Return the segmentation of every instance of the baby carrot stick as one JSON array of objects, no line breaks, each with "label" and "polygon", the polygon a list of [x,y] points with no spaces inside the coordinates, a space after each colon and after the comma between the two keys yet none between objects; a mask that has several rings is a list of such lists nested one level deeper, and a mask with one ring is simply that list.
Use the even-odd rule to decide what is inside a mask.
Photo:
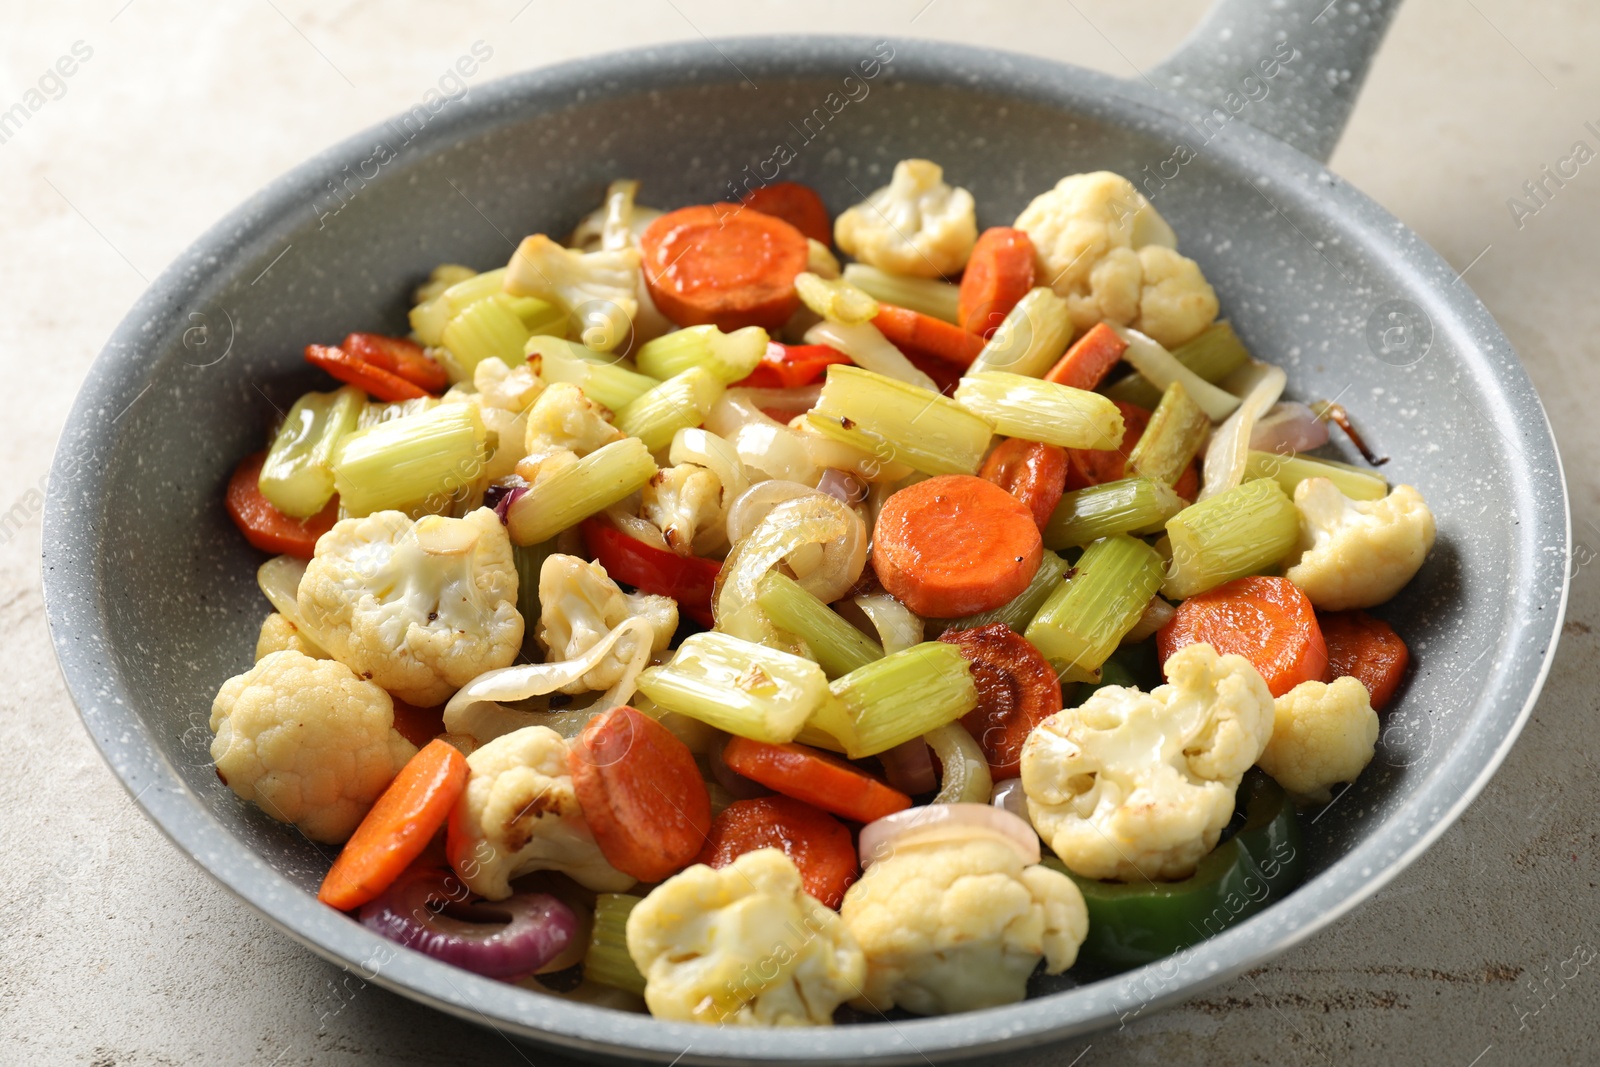
[{"label": "baby carrot stick", "polygon": [[783,794],[853,821],[867,823],[910,806],[910,798],[845,761],[799,744],[772,744],[735,736],[724,747],[723,760],[734,772]]},{"label": "baby carrot stick", "polygon": [[1094,326],[1075,342],[1045,376],[1046,381],[1086,390],[1094,390],[1127,349],[1127,344],[1107,323],[1101,322]]}]

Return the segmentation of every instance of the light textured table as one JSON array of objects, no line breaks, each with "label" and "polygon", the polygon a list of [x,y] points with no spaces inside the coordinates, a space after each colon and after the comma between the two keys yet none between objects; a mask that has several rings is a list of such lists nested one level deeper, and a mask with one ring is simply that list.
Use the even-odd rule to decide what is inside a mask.
[{"label": "light textured table", "polygon": [[[41,106],[0,147],[0,429],[0,820],[0,1063],[121,1065],[216,1063],[312,1064],[562,1062],[350,979],[290,942],[217,887],[146,822],[94,751],[59,681],[39,596],[39,491],[59,427],[99,345],[156,272],[222,213],[305,156],[414,102],[477,39],[494,49],[480,78],[644,42],[755,32],[842,31],[941,38],[1041,54],[1128,76],[1160,59],[1198,19],[1204,0],[1080,0],[1051,6],[1014,0],[898,0],[873,6],[840,0],[647,0],[556,5],[545,0],[443,5],[247,0],[221,6],[126,0],[50,6],[5,0],[0,12],[0,112],[39,89]],[[1576,571],[1565,636],[1543,697],[1509,759],[1481,797],[1421,860],[1357,911],[1278,960],[1173,1010],[1129,1020],[1124,1028],[1013,1060],[1020,1064],[1405,1062],[1455,1067],[1596,1062],[1594,1022],[1600,1015],[1596,741],[1600,549],[1600,299],[1600,162],[1589,163],[1518,223],[1506,201],[1582,142],[1600,149],[1600,15],[1587,0],[1407,0],[1332,166],[1423,234],[1491,307],[1541,388],[1564,453],[1573,503]],[[40,79],[66,55],[71,77]]]}]

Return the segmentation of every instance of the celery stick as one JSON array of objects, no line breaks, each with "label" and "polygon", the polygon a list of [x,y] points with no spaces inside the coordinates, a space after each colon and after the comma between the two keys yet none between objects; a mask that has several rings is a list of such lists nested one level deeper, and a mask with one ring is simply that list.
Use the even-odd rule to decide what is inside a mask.
[{"label": "celery stick", "polygon": [[331,462],[339,440],[355,431],[366,402],[362,390],[347,385],[333,392],[305,394],[293,405],[273,440],[261,469],[258,489],[276,509],[296,518],[307,518],[324,509],[335,490]]},{"label": "celery stick", "polygon": [[873,755],[953,721],[977,707],[977,693],[968,662],[952,643],[924,642],[861,667],[832,682],[829,688],[843,706],[853,737],[841,739],[851,760]]},{"label": "celery stick", "polygon": [[557,337],[536,335],[528,339],[524,350],[539,376],[548,383],[565,382],[578,386],[589,399],[615,412],[626,407],[646,392],[661,383],[656,379],[630,370],[620,359],[591,359],[587,347]]},{"label": "celery stick", "polygon": [[865,264],[853,263],[845,267],[842,275],[843,279],[879,301],[909,309],[954,324],[959,324],[959,290],[957,285],[941,281],[891,274]]},{"label": "celery stick", "polygon": [[792,579],[776,571],[769,571],[758,583],[758,603],[776,625],[804,640],[818,663],[831,680],[884,656],[883,648],[847,622],[827,604],[806,590]]},{"label": "celery stick", "polygon": [[531,296],[504,296],[505,303],[517,316],[531,335],[543,335],[564,336],[568,323],[568,315],[562,308],[539,298]]},{"label": "celery stick", "polygon": [[1181,383],[1173,382],[1164,393],[1144,432],[1128,457],[1127,469],[1169,486],[1180,479],[1211,430],[1211,422],[1205,412],[1191,399]]},{"label": "celery stick", "polygon": [[809,718],[794,740],[798,743],[843,754],[856,745],[854,728],[845,705],[830,692],[827,698]]},{"label": "celery stick", "polygon": [[638,352],[637,363],[640,371],[658,380],[664,380],[694,367],[704,367],[726,386],[748,377],[762,361],[770,339],[767,331],[756,325],[725,333],[712,325],[700,325],[671,332],[644,344]]},{"label": "celery stick", "polygon": [[963,377],[953,396],[961,405],[994,425],[998,434],[1070,448],[1107,449],[1116,448],[1126,430],[1121,413],[1111,401],[1098,394],[1009,372],[992,371]]},{"label": "celery stick", "polygon": [[1056,550],[1085,545],[1113,534],[1154,532],[1185,507],[1185,501],[1163,483],[1145,477],[1131,477],[1066,493],[1053,513],[1043,534],[1044,545]]},{"label": "celery stick", "polygon": [[808,271],[795,276],[795,289],[805,306],[826,320],[844,325],[857,325],[869,322],[879,314],[879,304],[871,295],[848,281],[841,279],[829,280]]},{"label": "celery stick", "polygon": [[452,498],[470,488],[484,474],[486,432],[476,405],[451,403],[382,423],[345,436],[336,449],[331,466],[342,507],[351,516],[361,516],[388,509],[442,510]]},{"label": "celery stick", "polygon": [[900,461],[925,474],[973,474],[978,468],[993,432],[991,425],[956,402],[935,393],[856,367],[837,365],[828,368],[826,380],[816,404],[806,416],[809,425],[826,436],[876,455],[881,462]]},{"label": "celery stick", "polygon": [[1162,563],[1159,553],[1140,540],[1121,534],[1098,540],[1085,549],[1075,565],[1072,576],[1054,591],[1023,634],[1061,671],[1064,682],[1096,681],[1101,664],[1116,650],[1122,638],[1137,622],[1162,581]]},{"label": "celery stick", "polygon": [[1030,290],[1007,315],[991,336],[968,371],[971,376],[996,370],[1033,378],[1042,377],[1063,355],[1074,332],[1067,302],[1048,288],[1041,286]]},{"label": "celery stick", "polygon": [[367,401],[358,417],[356,429],[364,429],[386,422],[433,409],[440,404],[440,399],[430,396],[392,402]]},{"label": "celery stick", "polygon": [[1042,554],[1040,566],[1027,587],[1011,601],[996,609],[950,621],[945,631],[975,628],[999,622],[1021,634],[1069,569],[1068,562],[1048,548]]},{"label": "celery stick", "polygon": [[638,970],[627,948],[626,929],[629,916],[643,898],[628,894],[602,893],[597,895],[590,943],[583,962],[583,978],[643,996],[646,980]]},{"label": "celery stick", "polygon": [[449,350],[468,379],[479,362],[488,358],[498,358],[513,368],[525,363],[524,347],[530,336],[529,331],[510,304],[511,298],[501,295],[477,301],[453,317],[444,329],[441,340],[444,347]]},{"label": "celery stick", "polygon": [[1244,476],[1246,480],[1272,477],[1291,497],[1300,482],[1313,477],[1328,478],[1346,496],[1354,500],[1374,500],[1383,498],[1389,490],[1385,479],[1374,471],[1330,460],[1272,453],[1252,450],[1249,454]]},{"label": "celery stick", "polygon": [[693,367],[662,382],[639,396],[620,411],[615,424],[624,433],[641,440],[652,453],[667,450],[678,430],[699,427],[725,391],[723,383],[709,370],[703,367]]},{"label": "celery stick", "polygon": [[1275,479],[1252,480],[1183,509],[1166,523],[1173,558],[1161,590],[1168,598],[1183,599],[1281,562],[1294,546],[1299,534],[1299,516],[1293,503]]},{"label": "celery stick", "polygon": [[[1249,354],[1227,320],[1221,320],[1212,324],[1194,338],[1172,350],[1172,354],[1178,361],[1206,381],[1217,384],[1249,360]],[[1147,408],[1154,408],[1161,399],[1161,391],[1136,372],[1104,389],[1106,396]]]},{"label": "celery stick", "polygon": [[479,272],[463,265],[446,263],[436,266],[425,282],[414,290],[413,303],[419,305],[432,301],[454,285],[476,276]]},{"label": "celery stick", "polygon": [[[647,448],[638,439],[626,438],[608,444],[539,481],[511,505],[506,515],[508,532],[514,544],[529,545],[543,541],[637,492],[655,475],[657,468]],[[468,405],[450,405],[473,408]]]},{"label": "celery stick", "polygon": [[639,680],[639,689],[659,706],[740,736],[770,743],[791,742],[828,695],[828,682],[820,666],[799,656],[717,632],[701,632],[688,637],[666,664],[644,671]]},{"label": "celery stick", "polygon": [[[449,321],[472,304],[503,292],[504,268],[478,274],[470,272],[463,278],[446,287],[430,299],[426,299],[411,310],[410,321],[413,330],[424,345],[434,347],[442,344],[443,332]],[[437,278],[444,267],[434,272]]]}]

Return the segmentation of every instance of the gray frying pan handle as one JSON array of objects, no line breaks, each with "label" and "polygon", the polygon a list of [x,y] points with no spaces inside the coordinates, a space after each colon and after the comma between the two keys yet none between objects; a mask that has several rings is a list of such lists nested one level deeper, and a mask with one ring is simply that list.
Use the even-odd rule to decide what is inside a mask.
[{"label": "gray frying pan handle", "polygon": [[1237,117],[1324,162],[1329,158],[1346,122],[1369,66],[1401,0],[1220,0],[1176,53],[1149,72],[1148,78],[1158,87],[1175,91],[1222,111],[1229,119]]}]

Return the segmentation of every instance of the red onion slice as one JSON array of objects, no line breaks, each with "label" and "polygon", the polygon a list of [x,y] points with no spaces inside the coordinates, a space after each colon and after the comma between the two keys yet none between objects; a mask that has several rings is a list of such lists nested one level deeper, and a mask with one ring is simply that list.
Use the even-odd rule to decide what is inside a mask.
[{"label": "red onion slice", "polygon": [[1303,452],[1326,445],[1330,437],[1326,421],[1319,419],[1308,405],[1293,401],[1278,403],[1256,422],[1248,444],[1251,450],[1287,454]]},{"label": "red onion slice", "polygon": [[903,810],[870,823],[861,830],[858,848],[863,871],[876,860],[889,857],[896,849],[945,843],[957,843],[978,838],[993,838],[1003,841],[1015,849],[1025,865],[1038,864],[1041,855],[1039,837],[1029,823],[1006,810],[985,803],[932,804]]},{"label": "red onion slice", "polygon": [[[579,921],[571,909],[553,896],[543,893],[517,894],[503,901],[470,904],[456,901],[463,891],[449,870],[421,867],[408,871],[381,896],[360,909],[359,919],[368,929],[439,960],[491,978],[514,979],[533,974],[566,951],[576,934]],[[457,885],[454,895],[446,888],[447,880]]]},{"label": "red onion slice", "polygon": [[923,738],[917,737],[880,753],[879,758],[883,764],[886,776],[890,784],[900,791],[912,796],[935,791],[939,783],[928,744]]},{"label": "red onion slice", "polygon": [[1007,811],[1025,822],[1030,822],[1025,795],[1020,778],[1011,778],[996,782],[991,792],[990,802],[992,806]]},{"label": "red onion slice", "polygon": [[850,472],[836,468],[827,468],[815,487],[820,491],[832,496],[848,506],[853,506],[863,502],[868,496],[868,486]]}]

